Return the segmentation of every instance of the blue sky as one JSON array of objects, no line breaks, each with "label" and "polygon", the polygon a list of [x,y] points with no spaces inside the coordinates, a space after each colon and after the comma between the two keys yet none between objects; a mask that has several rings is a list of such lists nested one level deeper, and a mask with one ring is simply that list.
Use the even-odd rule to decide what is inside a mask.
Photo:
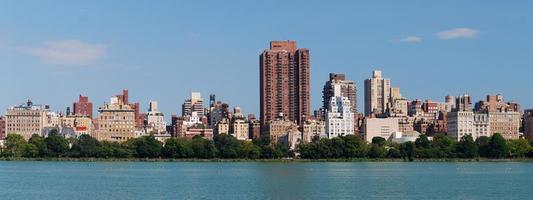
[{"label": "blue sky", "polygon": [[477,102],[487,94],[502,93],[507,100],[519,101],[524,108],[533,108],[533,3],[532,1],[342,1],[233,1],[4,1],[0,7],[0,68],[3,76],[0,80],[0,108],[22,103],[29,97],[37,103],[50,104],[54,110],[62,110],[74,101],[80,93],[88,95],[97,107],[124,88],[130,89],[131,100],[142,102],[142,109],[146,111],[149,100],[157,100],[165,114],[180,113],[181,104],[191,91],[200,91],[205,100],[211,92],[232,106],[241,106],[246,113],[259,113],[258,92],[259,56],[271,40],[296,40],[299,47],[309,48],[311,52],[311,83],[312,109],[318,108],[321,101],[321,89],[330,72],[344,73],[358,84],[359,110],[363,109],[363,79],[370,77],[372,69],[382,69],[384,75],[392,80],[393,86],[400,87],[403,95],[410,99],[430,99],[442,101],[445,95],[471,94]]}]

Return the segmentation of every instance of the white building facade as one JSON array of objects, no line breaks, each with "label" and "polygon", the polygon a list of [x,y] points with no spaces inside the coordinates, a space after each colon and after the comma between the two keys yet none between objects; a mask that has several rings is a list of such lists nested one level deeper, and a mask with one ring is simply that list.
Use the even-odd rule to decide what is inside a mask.
[{"label": "white building facade", "polygon": [[325,120],[326,118],[325,127],[328,138],[332,138],[340,136],[353,135],[355,134],[354,129],[354,122],[355,124],[354,118],[355,114],[351,110],[351,105],[350,100],[346,97],[340,96],[340,86],[336,84],[335,89],[335,96],[330,98],[330,107],[326,113]]}]

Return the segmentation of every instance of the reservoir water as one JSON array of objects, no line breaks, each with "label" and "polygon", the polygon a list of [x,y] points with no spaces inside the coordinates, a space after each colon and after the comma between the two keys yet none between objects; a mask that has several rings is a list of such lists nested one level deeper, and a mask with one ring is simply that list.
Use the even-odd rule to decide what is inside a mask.
[{"label": "reservoir water", "polygon": [[180,199],[533,199],[533,163],[507,162],[457,163],[438,162],[434,163],[374,162],[333,163],[321,162],[270,163],[266,162],[231,162],[227,163],[211,162],[66,162],[0,161],[0,199]]}]

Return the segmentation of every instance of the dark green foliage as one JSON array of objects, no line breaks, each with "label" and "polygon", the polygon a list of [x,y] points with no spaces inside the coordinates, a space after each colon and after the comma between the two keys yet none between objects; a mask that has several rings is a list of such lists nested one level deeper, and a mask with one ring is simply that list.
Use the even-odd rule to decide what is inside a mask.
[{"label": "dark green foliage", "polygon": [[134,153],[134,156],[138,158],[155,158],[160,157],[162,148],[162,143],[156,140],[154,136],[144,136],[142,137],[133,139],[129,142],[130,146]]},{"label": "dark green foliage", "polygon": [[[237,159],[274,159],[295,157],[295,152],[289,149],[287,142],[281,141],[271,141],[270,136],[263,136],[252,141],[241,141],[229,135],[217,135],[211,141],[198,135],[192,139],[186,138],[171,138],[165,141],[164,145],[153,136],[148,136],[132,139],[124,143],[103,141],[101,142],[88,135],[83,135],[78,138],[71,138],[67,139],[57,134],[57,130],[52,130],[46,139],[38,135],[33,135],[27,143],[22,136],[14,134],[8,134],[0,155],[4,157],[21,157],[36,158],[55,157],[110,158],[192,158],[209,159],[214,158]],[[414,142],[407,142],[400,144],[388,142],[380,137],[375,137],[369,145],[358,136],[352,135],[329,139],[325,138],[314,140],[310,143],[301,144],[297,145],[297,153],[301,158],[310,159],[390,158],[402,158],[406,160],[444,158],[474,158],[478,157],[495,158],[514,158],[533,157],[533,148],[526,139],[506,140],[499,134],[495,134],[491,137],[481,137],[474,141],[470,135],[463,136],[458,143],[443,134],[437,134],[432,139],[423,134]]]},{"label": "dark green foliage", "polygon": [[168,158],[189,158],[193,157],[194,153],[192,147],[191,140],[186,138],[171,138],[166,140],[165,144],[162,151],[162,156]]},{"label": "dark green foliage", "polygon": [[238,158],[243,155],[239,155],[239,153],[243,151],[242,150],[241,142],[234,137],[230,135],[224,134],[219,134],[213,138],[215,146],[218,150],[218,157],[223,158]]},{"label": "dark green foliage", "polygon": [[76,157],[96,157],[97,155],[98,149],[102,147],[99,141],[89,135],[83,134],[76,140],[72,146],[71,151],[71,156]]},{"label": "dark green foliage", "polygon": [[414,160],[414,159],[416,155],[416,144],[412,142],[409,141],[409,142],[402,143],[400,149],[400,153],[401,151],[402,158],[406,159],[410,161]]},{"label": "dark green foliage", "polygon": [[478,152],[480,157],[488,157],[490,152],[490,145],[489,147],[490,138],[485,136],[482,136],[476,139],[476,144],[478,148]]},{"label": "dark green foliage", "polygon": [[461,138],[461,139],[456,145],[455,150],[457,157],[462,158],[474,158],[478,156],[478,148],[476,144],[471,135],[466,135]]},{"label": "dark green foliage", "polygon": [[53,129],[54,130],[51,130],[47,138],[44,139],[48,151],[47,151],[50,156],[57,157],[61,157],[65,155],[69,150],[69,144],[67,140],[63,137],[57,134],[57,130]]},{"label": "dark green foliage", "polygon": [[510,156],[516,158],[522,158],[527,156],[529,152],[531,152],[533,149],[529,143],[526,139],[520,138],[522,139],[513,140],[509,140],[508,143],[509,148],[510,152]]},{"label": "dark green foliage", "polygon": [[299,153],[302,158],[311,159],[317,159],[340,158],[348,158],[365,157],[367,153],[367,145],[357,136],[350,135],[348,136],[341,136],[336,138],[330,139],[324,138],[314,142],[306,144],[299,145]]},{"label": "dark green foliage", "polygon": [[496,133],[490,138],[489,145],[489,150],[488,157],[491,158],[503,158],[509,156],[509,148],[507,144],[507,142],[500,134]]},{"label": "dark green foliage", "polygon": [[4,148],[2,152],[2,156],[7,157],[20,157],[24,155],[25,153],[23,152],[27,149],[26,148],[27,143],[21,135],[15,134],[8,134],[5,140]]},{"label": "dark green foliage", "polygon": [[204,137],[199,136],[195,136],[192,140],[192,147],[194,154],[195,158],[201,158],[206,159],[215,157],[217,153],[217,150],[215,146],[213,141],[202,138]]},{"label": "dark green foliage", "polygon": [[[38,152],[39,153],[35,156],[32,157],[46,157],[48,156],[48,152],[47,143],[45,142],[45,138],[36,134],[35,134],[29,139],[28,143],[33,145],[37,148]],[[28,155],[30,155],[29,153]]]}]

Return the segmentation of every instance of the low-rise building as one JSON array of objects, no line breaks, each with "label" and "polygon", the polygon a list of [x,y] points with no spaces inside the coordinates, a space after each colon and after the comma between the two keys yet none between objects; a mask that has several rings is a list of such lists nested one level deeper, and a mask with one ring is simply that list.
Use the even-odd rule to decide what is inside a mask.
[{"label": "low-rise building", "polygon": [[303,128],[303,139],[302,141],[306,143],[311,142],[315,139],[326,138],[327,138],[327,134],[326,134],[324,121],[318,120],[308,120],[304,123]]},{"label": "low-rise building", "polygon": [[391,137],[394,132],[399,132],[398,119],[394,118],[366,118],[364,122],[363,129],[363,139],[368,142],[371,142],[374,137],[381,137],[387,140]]},{"label": "low-rise building", "polygon": [[232,128],[231,135],[238,139],[239,140],[249,140],[249,124],[243,119],[234,119],[232,123]]}]

